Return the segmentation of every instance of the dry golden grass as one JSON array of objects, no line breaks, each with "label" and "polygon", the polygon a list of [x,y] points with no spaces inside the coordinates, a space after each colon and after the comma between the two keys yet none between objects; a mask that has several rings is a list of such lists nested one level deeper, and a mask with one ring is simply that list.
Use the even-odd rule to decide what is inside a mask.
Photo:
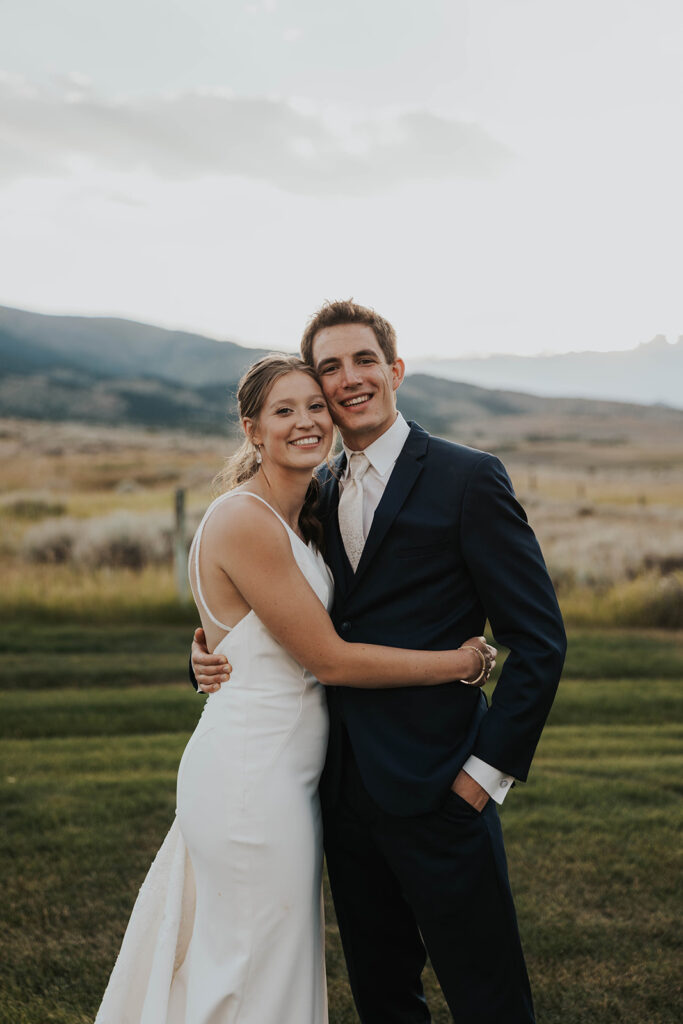
[{"label": "dry golden grass", "polygon": [[[553,432],[553,423],[540,435],[537,422],[496,422],[496,435],[480,431],[468,441],[501,454],[538,537],[570,622],[603,624],[649,620],[665,599],[677,605],[675,573],[683,569],[683,438],[664,423],[621,422],[616,437],[614,423],[602,424],[597,420],[578,424],[584,435]],[[3,580],[0,608],[8,615],[13,608],[58,615],[63,608],[121,615],[125,609],[170,608],[175,598],[171,567],[153,567],[138,573],[28,564],[20,557],[27,531],[56,509],[71,519],[103,519],[119,511],[156,520],[171,518],[175,489],[182,486],[187,494],[189,528],[209,502],[211,480],[235,444],[234,437],[205,437],[185,433],[0,419],[0,570]],[[661,626],[677,617],[668,605]],[[666,592],[660,586],[662,578],[673,580]]]},{"label": "dry golden grass", "polygon": [[556,581],[563,583],[602,585],[632,579],[646,572],[669,573],[683,568],[683,507],[672,505],[618,505],[587,501],[562,501],[533,497],[526,500],[521,496],[531,523],[541,543],[544,555]]},{"label": "dry golden grass", "polygon": [[140,571],[102,568],[93,570],[67,565],[28,565],[19,558],[2,562],[2,587],[0,591],[0,617],[5,619],[24,616],[55,619],[96,619],[100,621],[119,617],[134,618],[138,615],[154,618],[169,615],[176,617],[177,598],[171,566],[149,566]]},{"label": "dry golden grass", "polygon": [[38,490],[60,495],[87,494],[111,501],[119,508],[118,501],[141,491],[166,493],[175,486],[194,487],[206,486],[234,446],[234,439],[227,437],[206,437],[177,432],[160,432],[129,428],[116,428],[67,423],[52,423],[0,419],[0,468],[3,494]]},{"label": "dry golden grass", "polygon": [[521,465],[513,459],[503,459],[506,463],[518,493],[532,499],[537,496],[558,501],[575,501],[622,506],[662,506],[683,508],[683,450],[678,464],[668,469],[649,469],[645,467],[629,471],[620,467],[602,468],[598,471],[589,467],[577,467],[547,464]]},{"label": "dry golden grass", "polygon": [[566,623],[572,627],[587,628],[611,628],[615,626],[629,626],[641,629],[653,628],[677,630],[683,628],[683,572],[676,572],[664,576],[653,574],[646,575],[598,589],[589,587],[575,586],[559,592],[559,599]]}]

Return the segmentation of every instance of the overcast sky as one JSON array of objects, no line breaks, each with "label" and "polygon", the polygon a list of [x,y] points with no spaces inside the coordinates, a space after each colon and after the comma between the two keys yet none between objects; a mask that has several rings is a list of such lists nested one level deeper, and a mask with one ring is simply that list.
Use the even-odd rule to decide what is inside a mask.
[{"label": "overcast sky", "polygon": [[683,72],[683,6],[679,0],[577,0],[559,5],[542,0],[252,0],[0,0],[0,303],[44,312],[118,315],[262,346],[295,348],[307,317],[324,299],[352,296],[393,320],[406,356],[630,348],[662,332],[672,341],[683,332],[682,290]]}]

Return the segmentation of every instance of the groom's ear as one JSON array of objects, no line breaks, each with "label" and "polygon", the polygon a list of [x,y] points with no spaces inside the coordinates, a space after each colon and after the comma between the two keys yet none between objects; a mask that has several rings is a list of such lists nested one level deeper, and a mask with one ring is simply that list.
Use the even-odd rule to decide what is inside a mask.
[{"label": "groom's ear", "polygon": [[405,375],[405,364],[403,360],[397,357],[391,365],[392,377],[392,387],[395,392],[400,387]]}]

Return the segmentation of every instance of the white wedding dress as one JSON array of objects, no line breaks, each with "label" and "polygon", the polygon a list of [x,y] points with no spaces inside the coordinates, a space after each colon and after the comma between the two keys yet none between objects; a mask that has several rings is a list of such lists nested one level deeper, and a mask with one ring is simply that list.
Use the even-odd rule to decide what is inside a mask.
[{"label": "white wedding dress", "polygon": [[[326,753],[328,722],[324,688],[276,642],[252,610],[222,640],[215,650],[227,655],[232,667],[231,680],[208,698],[199,722],[183,754],[178,773],[176,818],[142,886],[96,1020],[96,1024],[324,1024],[327,1020],[323,924],[321,903],[322,831],[317,788]],[[329,611],[333,593],[332,579],[321,555],[302,541],[270,506],[287,531],[297,564],[320,600]],[[195,558],[197,601],[216,624],[226,630],[205,605],[199,577],[199,551],[204,524],[214,508],[237,492],[228,492],[212,503],[199,526],[189,558]]]}]

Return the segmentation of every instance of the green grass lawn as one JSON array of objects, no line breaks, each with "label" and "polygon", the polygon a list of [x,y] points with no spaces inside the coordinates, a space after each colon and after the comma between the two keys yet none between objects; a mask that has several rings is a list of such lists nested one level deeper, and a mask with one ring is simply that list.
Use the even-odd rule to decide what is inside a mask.
[{"label": "green grass lawn", "polygon": [[[166,622],[92,624],[43,622],[39,626],[30,620],[4,621],[0,641],[0,690],[20,689],[33,691],[40,689],[123,687],[186,682],[189,651],[196,615],[188,613],[187,624],[170,625]],[[572,631],[564,677],[575,679],[683,679],[683,633],[620,631],[606,632]],[[506,656],[501,650],[494,680]]]},{"label": "green grass lawn", "polygon": [[[92,1021],[140,883],[173,817],[177,763],[203,703],[184,682],[188,638],[185,628],[145,625],[89,630],[73,627],[31,629],[18,623],[5,635],[0,653],[0,862],[2,931],[0,935],[0,1024],[81,1024]],[[677,971],[680,917],[681,729],[680,677],[683,673],[683,643],[680,635],[621,634],[572,636],[568,668],[527,785],[516,787],[502,810],[512,879],[540,1024],[673,1024],[681,1019]],[[356,1022],[331,909],[328,916],[328,967],[332,1024]],[[450,1020],[429,971],[425,980],[436,1024]]]}]

